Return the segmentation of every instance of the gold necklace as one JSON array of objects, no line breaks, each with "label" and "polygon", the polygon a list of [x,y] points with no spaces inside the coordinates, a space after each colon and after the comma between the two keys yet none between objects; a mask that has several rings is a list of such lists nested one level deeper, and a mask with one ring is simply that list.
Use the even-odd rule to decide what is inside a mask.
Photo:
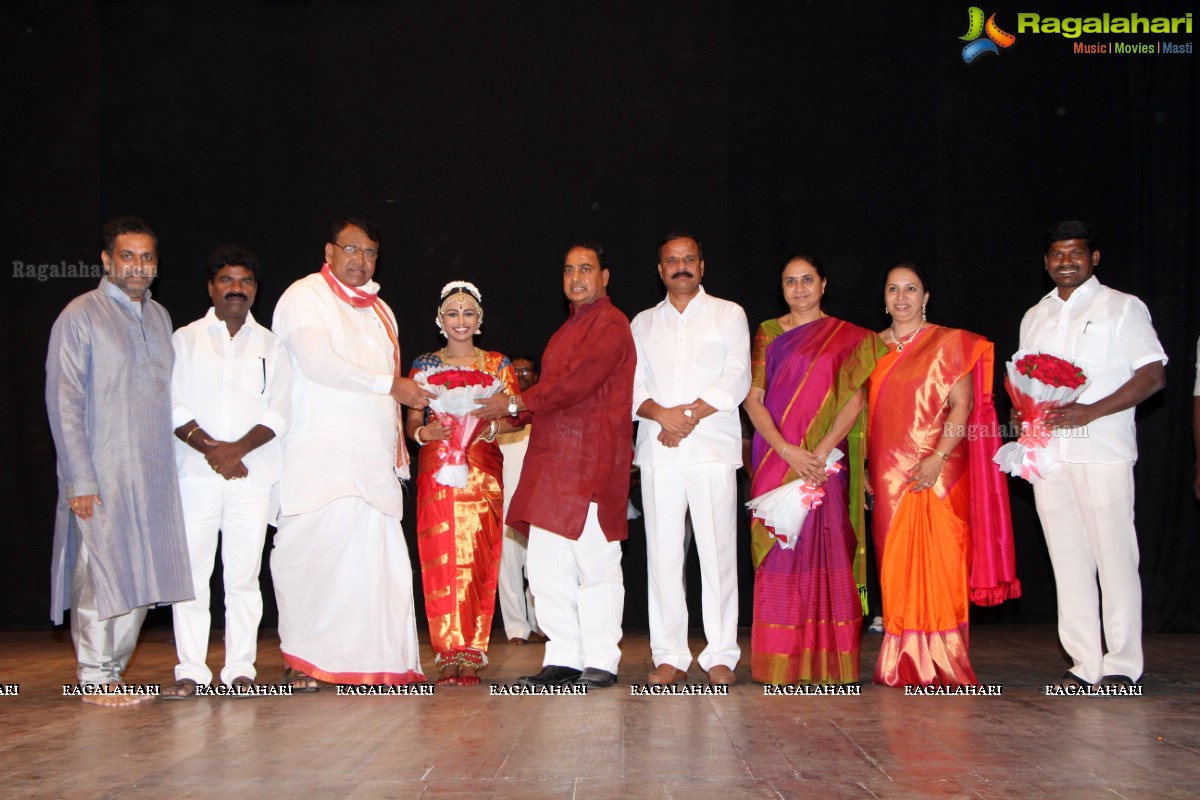
[{"label": "gold necklace", "polygon": [[[475,368],[481,372],[485,372],[485,352],[478,347],[474,347],[474,355],[476,364]],[[445,346],[438,351],[438,358],[445,364],[451,364],[450,360],[451,356],[448,354],[448,350]],[[459,355],[454,358],[462,358]]]},{"label": "gold necklace", "polygon": [[918,326],[918,328],[911,333],[905,336],[903,340],[897,336],[894,326],[894,321],[890,327],[890,330],[893,341],[896,345],[898,353],[902,353],[905,346],[910,343],[913,338],[923,327],[924,320]]}]

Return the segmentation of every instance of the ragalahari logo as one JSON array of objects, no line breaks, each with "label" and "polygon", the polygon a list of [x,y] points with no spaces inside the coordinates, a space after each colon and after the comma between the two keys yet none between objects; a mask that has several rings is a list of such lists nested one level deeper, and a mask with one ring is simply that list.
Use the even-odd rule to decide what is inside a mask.
[{"label": "ragalahari logo", "polygon": [[[968,32],[959,39],[969,43],[962,49],[962,57],[965,63],[969,64],[985,53],[999,54],[1000,47],[1006,49],[1014,44],[1016,37],[1004,31],[996,24],[994,12],[985,22],[982,8],[972,6],[968,10]],[[980,38],[985,32],[987,38]]]}]

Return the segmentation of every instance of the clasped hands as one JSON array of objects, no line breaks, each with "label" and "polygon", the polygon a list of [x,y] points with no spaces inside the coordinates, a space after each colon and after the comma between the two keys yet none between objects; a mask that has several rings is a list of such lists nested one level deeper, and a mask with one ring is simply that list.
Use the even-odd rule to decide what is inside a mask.
[{"label": "clasped hands", "polygon": [[820,454],[789,443],[783,449],[781,456],[795,474],[807,484],[814,486],[820,486],[827,480],[826,465],[827,457]]},{"label": "clasped hands", "polygon": [[661,429],[657,438],[660,443],[669,448],[678,447],[682,441],[694,430],[698,422],[693,413],[698,406],[697,402],[670,407],[664,407],[657,411],[654,418],[659,424]]},{"label": "clasped hands", "polygon": [[201,450],[211,469],[226,480],[243,478],[248,476],[248,469],[242,460],[246,454],[237,443],[214,440],[204,435],[201,439],[202,446],[207,449]]}]

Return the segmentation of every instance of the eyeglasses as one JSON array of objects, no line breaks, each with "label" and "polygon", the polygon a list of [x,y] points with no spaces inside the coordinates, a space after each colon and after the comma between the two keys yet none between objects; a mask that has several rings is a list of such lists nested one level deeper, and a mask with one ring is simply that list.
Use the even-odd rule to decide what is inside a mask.
[{"label": "eyeglasses", "polygon": [[518,375],[531,375],[536,371],[532,368],[514,368],[514,373]]},{"label": "eyeglasses", "polygon": [[361,253],[367,261],[373,261],[377,259],[379,252],[372,248],[362,248],[356,245],[341,245],[335,242],[330,242],[336,247],[344,251],[348,256],[352,257]]}]

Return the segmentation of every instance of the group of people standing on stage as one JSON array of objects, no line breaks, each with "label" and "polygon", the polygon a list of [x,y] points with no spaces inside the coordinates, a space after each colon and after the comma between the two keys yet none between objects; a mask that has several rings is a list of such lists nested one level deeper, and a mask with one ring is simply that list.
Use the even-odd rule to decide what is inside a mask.
[{"label": "group of people standing on stage", "polygon": [[[695,659],[713,685],[735,684],[739,660],[736,471],[743,462],[741,407],[754,426],[750,468],[754,497],[798,479],[820,497],[789,547],[759,518],[751,522],[755,583],[750,676],[762,683],[856,683],[866,592],[866,497],[873,497],[872,534],[883,595],[884,638],[873,680],[891,686],[976,684],[968,653],[968,607],[1018,597],[1006,485],[990,459],[1000,444],[992,401],[993,349],[982,336],[929,322],[930,284],[919,264],[902,260],[887,271],[881,291],[891,324],[878,334],[823,313],[826,273],[818,257],[797,253],[784,263],[780,282],[789,313],[762,323],[753,338],[742,308],[705,292],[702,244],[689,233],[670,233],[659,246],[657,266],[667,297],[629,322],[608,298],[609,269],[603,247],[580,241],[563,256],[563,290],[572,307],[539,361],[477,348],[484,313],[483,294],[471,281],[451,280],[439,295],[436,320],[446,346],[403,363],[394,315],[373,281],[381,234],[369,221],[346,217],[332,227],[321,270],[296,281],[281,297],[269,331],[250,315],[258,283],[258,260],[245,248],[223,246],[209,259],[209,314],[175,332],[147,289],[157,273],[157,239],[145,221],[127,216],[106,225],[102,256],[106,278],[62,312],[50,338],[46,400],[58,455],[60,491],[53,570],[53,618],[69,607],[81,685],[119,685],[148,605],[172,602],[179,663],[164,699],[192,698],[208,685],[209,582],[220,531],[226,596],[225,661],[219,680],[236,694],[251,695],[262,601],[257,581],[268,522],[277,526],[271,559],[286,680],[296,691],[315,691],[321,683],[400,684],[426,680],[419,661],[410,564],[401,526],[409,439],[418,446],[416,532],[426,612],[441,685],[478,685],[487,654],[498,589],[510,640],[546,639],[543,669],[521,684],[610,686],[617,681],[624,593],[621,559],[632,463],[640,468],[647,548],[652,685],[685,681],[692,665],[683,569],[689,525],[700,563],[705,647]],[[1063,683],[1135,683],[1141,676],[1140,597],[1133,516],[1134,406],[1163,386],[1164,355],[1140,300],[1101,286],[1092,274],[1100,255],[1090,226],[1067,221],[1047,233],[1045,265],[1056,286],[1021,322],[1021,348],[1069,357],[1093,378],[1081,400],[1054,413],[1050,443],[1065,466],[1034,487],[1058,586],[1060,638],[1073,663]],[[483,421],[466,451],[467,485],[458,488],[435,480],[453,426],[428,408],[435,395],[415,377],[444,366],[485,372],[503,386],[472,413]],[[114,691],[84,698],[115,706],[143,699]],[[1091,435],[1066,438],[1057,430],[1084,426]]]}]

